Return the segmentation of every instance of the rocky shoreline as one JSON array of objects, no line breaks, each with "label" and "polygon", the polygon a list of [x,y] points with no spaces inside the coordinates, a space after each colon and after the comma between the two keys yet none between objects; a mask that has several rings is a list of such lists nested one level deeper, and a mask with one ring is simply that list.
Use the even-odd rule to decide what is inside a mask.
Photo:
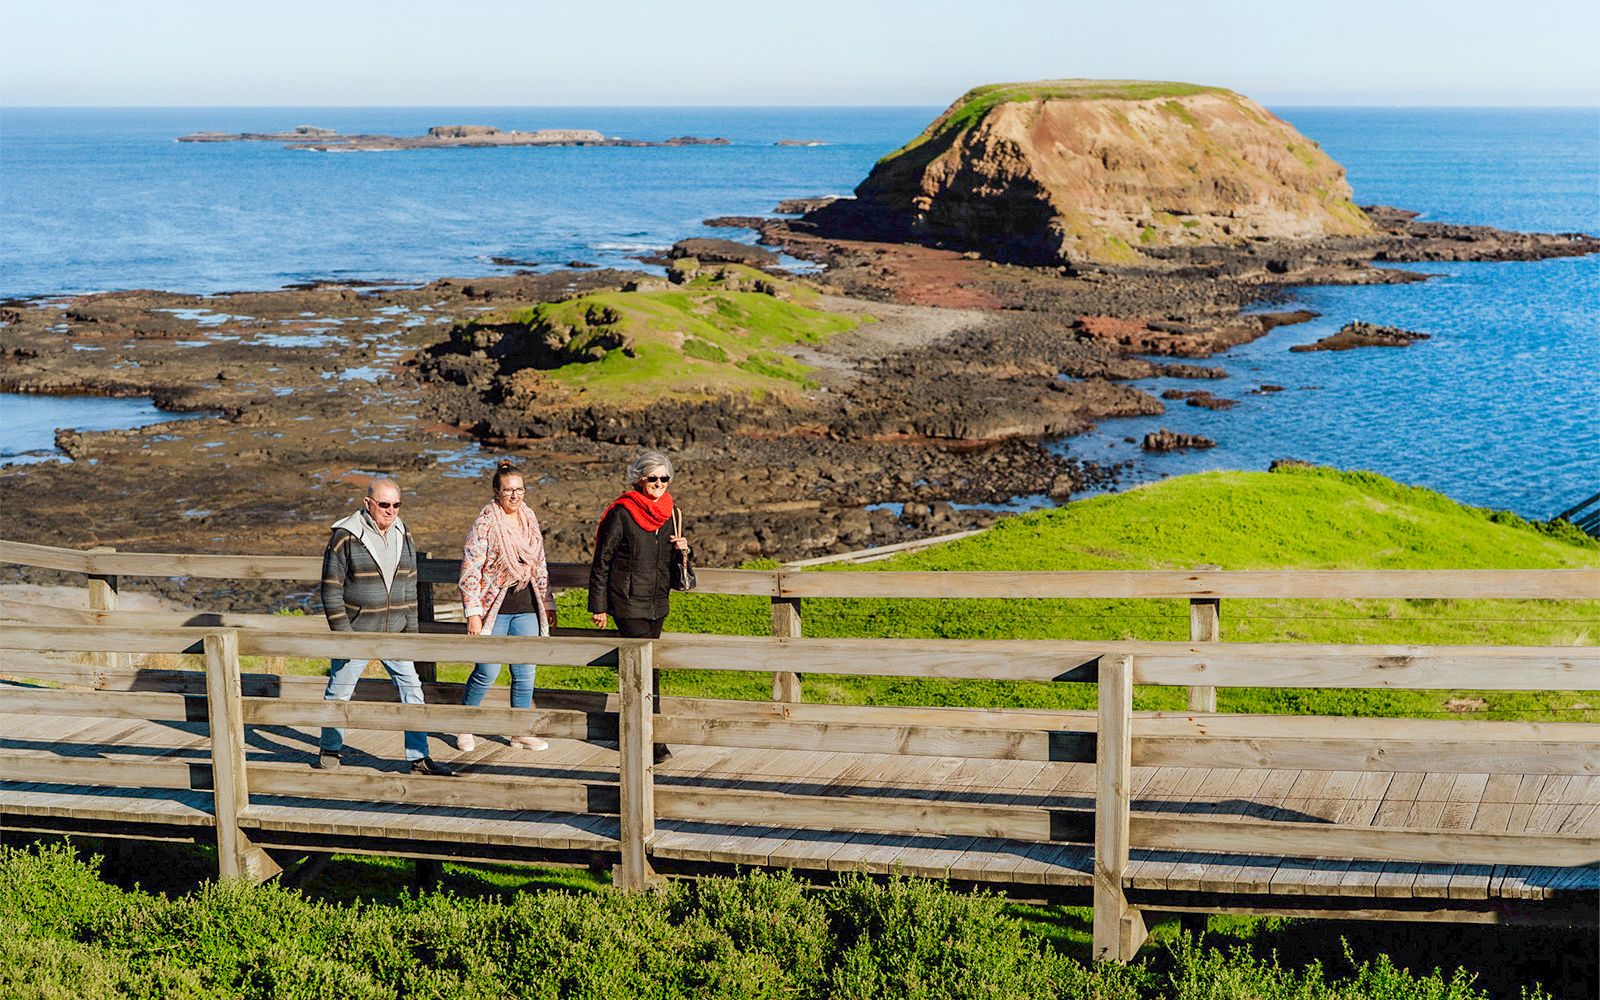
[{"label": "rocky shoreline", "polygon": [[[595,268],[432,282],[418,287],[316,283],[277,291],[201,296],[147,290],[0,303],[0,391],[153,397],[164,409],[218,414],[126,431],[60,433],[57,444],[73,461],[0,468],[8,509],[7,536],[51,545],[115,544],[122,549],[314,553],[371,474],[395,473],[407,491],[407,519],[422,549],[449,556],[487,495],[486,470],[503,453],[524,463],[555,560],[584,559],[597,513],[616,492],[624,463],[642,444],[670,448],[680,465],[674,485],[706,565],[730,565],[749,558],[795,559],[985,526],[1016,496],[1060,499],[1116,481],[1119,471],[1050,447],[1109,416],[1164,413],[1164,401],[1124,383],[1157,375],[1212,379],[1220,369],[1194,362],[1312,314],[1240,312],[1246,304],[1285,297],[1293,285],[1426,280],[1423,275],[1373,266],[1397,260],[1507,260],[1595,252],[1597,240],[1419,223],[1407,212],[1369,207],[1380,235],[1154,254],[1142,266],[1021,266],[988,261],[971,252],[843,234],[815,218],[746,220],[765,245],[823,265],[825,308],[872,312],[875,322],[793,352],[813,372],[808,386],[785,396],[668,399],[640,407],[603,403],[566,408],[559,424],[532,408],[503,405],[517,372],[451,334],[484,315],[602,290],[666,284],[657,275]],[[678,245],[675,259],[730,260],[778,274],[771,250],[699,239]],[[216,605],[259,603],[260,595],[238,587],[209,595]],[[1200,388],[1180,395],[1188,406],[1225,404]]]}]

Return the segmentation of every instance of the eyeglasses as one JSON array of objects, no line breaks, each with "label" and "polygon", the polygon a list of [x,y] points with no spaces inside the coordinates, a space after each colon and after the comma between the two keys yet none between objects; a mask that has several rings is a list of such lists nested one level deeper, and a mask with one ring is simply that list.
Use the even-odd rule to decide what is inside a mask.
[{"label": "eyeglasses", "polygon": [[669,483],[671,479],[671,475],[665,475],[661,476],[644,476],[641,481],[645,483],[660,483],[664,484]]},{"label": "eyeglasses", "polygon": [[527,492],[525,488],[516,488],[514,489],[502,489],[497,492],[501,495],[513,496],[518,495],[523,495]]},{"label": "eyeglasses", "polygon": [[399,509],[402,501],[388,502],[373,500],[371,502],[381,509],[385,510],[394,509]]}]

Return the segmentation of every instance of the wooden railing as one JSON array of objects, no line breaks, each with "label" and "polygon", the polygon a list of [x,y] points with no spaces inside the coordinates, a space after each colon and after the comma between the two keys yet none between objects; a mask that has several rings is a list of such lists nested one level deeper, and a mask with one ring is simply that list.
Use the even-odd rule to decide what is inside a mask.
[{"label": "wooden railing", "polygon": [[[1411,770],[1594,775],[1600,772],[1600,726],[1581,724],[1133,714],[1134,685],[1559,691],[1592,688],[1600,674],[1600,649],[1590,647],[1307,646],[1141,642],[878,640],[671,636],[656,641],[357,634],[258,628],[128,626],[132,612],[98,614],[114,624],[5,625],[0,631],[6,674],[52,683],[93,684],[96,690],[11,686],[0,688],[0,713],[210,722],[210,774],[183,763],[121,762],[6,754],[2,771],[11,780],[211,790],[221,874],[265,878],[276,866],[253,838],[251,794],[493,807],[618,815],[619,885],[636,889],[652,881],[651,845],[657,819],[749,823],[753,815],[769,826],[993,837],[1044,843],[1093,837],[1094,951],[1125,960],[1143,939],[1143,918],[1126,896],[1130,849],[1160,849],[1415,862],[1579,866],[1600,862],[1600,838],[1584,835],[1449,831],[1132,813],[1130,768],[1145,765],[1378,772]],[[823,796],[709,787],[656,787],[649,748],[655,743],[1095,763],[1093,809]],[[610,793],[587,782],[540,779],[443,779],[246,763],[246,725],[543,734],[558,738],[619,741],[619,780]],[[651,700],[653,672],[687,669],[1097,683],[1099,708],[1093,713],[747,703],[692,699]],[[540,691],[538,709],[320,701],[320,679],[241,675],[240,657],[390,658],[613,666],[619,674],[616,696]],[[64,663],[45,653],[145,654],[204,653],[205,674]]]},{"label": "wooden railing", "polygon": [[[699,593],[767,597],[771,602],[771,633],[776,639],[802,636],[804,598],[1007,598],[1046,599],[1117,598],[1184,599],[1190,603],[1190,642],[1219,642],[1222,599],[1343,599],[1366,598],[1423,599],[1593,599],[1600,595],[1600,569],[1546,570],[1362,570],[975,572],[885,572],[857,573],[711,569],[698,570]],[[89,579],[89,608],[98,612],[116,610],[119,576],[314,582],[320,580],[320,558],[304,557],[117,552],[105,547],[84,551],[0,540],[0,562],[85,574]],[[419,592],[424,632],[462,632],[461,624],[433,621],[433,586],[457,582],[459,563],[453,559],[419,559]],[[772,700],[787,703],[802,702],[802,672],[792,667],[773,671]],[[587,588],[588,564],[555,563],[550,568],[554,588]],[[1189,711],[1216,712],[1216,688],[1203,684],[1189,685]],[[272,627],[255,616],[218,616],[213,623],[231,622],[250,627]],[[435,678],[432,660],[417,663],[424,681]]]}]

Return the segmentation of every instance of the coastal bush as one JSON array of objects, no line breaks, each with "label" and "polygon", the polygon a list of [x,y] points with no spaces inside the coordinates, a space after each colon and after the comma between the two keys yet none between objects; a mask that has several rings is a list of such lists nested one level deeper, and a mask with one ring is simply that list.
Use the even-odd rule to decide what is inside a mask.
[{"label": "coastal bush", "polygon": [[498,899],[438,893],[334,904],[279,885],[210,884],[187,894],[161,895],[109,886],[99,878],[98,861],[78,858],[69,847],[31,849],[0,848],[0,887],[10,905],[0,916],[0,994],[11,1000],[202,997],[298,998],[695,997],[740,998],[1093,998],[1118,1000],[1250,997],[1265,1000],[1475,1000],[1486,995],[1467,972],[1414,974],[1383,956],[1362,960],[1345,944],[1335,973],[1315,957],[1295,966],[1239,945],[1223,947],[1173,933],[1129,967],[1089,964],[1077,943],[1064,947],[1036,933],[1001,896],[961,893],[927,880],[846,875],[834,888],[808,887],[785,872],[669,883],[646,893],[529,891]]}]

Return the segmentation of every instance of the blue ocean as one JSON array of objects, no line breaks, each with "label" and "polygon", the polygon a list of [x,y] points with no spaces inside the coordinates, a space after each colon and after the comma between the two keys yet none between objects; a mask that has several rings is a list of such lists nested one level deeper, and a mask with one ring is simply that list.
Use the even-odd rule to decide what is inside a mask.
[{"label": "blue ocean", "polygon": [[[415,281],[500,272],[493,257],[557,268],[572,260],[618,266],[687,236],[713,234],[700,221],[715,215],[767,214],[784,197],[848,193],[878,158],[912,136],[941,109],[931,108],[484,108],[0,109],[0,298],[144,287],[196,292],[270,288],[317,278]],[[1402,286],[1303,289],[1295,300],[1323,315],[1216,358],[1231,377],[1201,386],[1241,402],[1229,412],[1171,405],[1162,417],[1107,421],[1096,434],[1063,442],[1068,453],[1100,461],[1134,459],[1130,482],[1199,469],[1256,468],[1283,457],[1375,470],[1473,502],[1543,518],[1600,489],[1600,258],[1527,263],[1421,265],[1433,281]],[[1600,113],[1593,109],[1405,109],[1275,108],[1347,167],[1357,200],[1417,209],[1428,219],[1529,230],[1600,232]],[[439,150],[339,154],[288,150],[271,143],[179,144],[174,137],[194,131],[278,131],[302,124],[353,132],[416,134],[436,124],[488,124],[508,128],[590,128],[628,139],[726,136],[728,146]],[[1354,318],[1430,333],[1432,339],[1407,349],[1290,354],[1289,346],[1318,338]],[[60,420],[33,399],[4,398],[0,458],[48,445],[21,435]],[[1213,437],[1220,445],[1210,451],[1147,457],[1123,440],[1159,426]],[[101,401],[111,408],[93,418],[104,425],[148,423],[138,401]],[[823,146],[776,146],[778,140],[814,140]],[[1263,384],[1284,386],[1283,392],[1252,395]]]}]

